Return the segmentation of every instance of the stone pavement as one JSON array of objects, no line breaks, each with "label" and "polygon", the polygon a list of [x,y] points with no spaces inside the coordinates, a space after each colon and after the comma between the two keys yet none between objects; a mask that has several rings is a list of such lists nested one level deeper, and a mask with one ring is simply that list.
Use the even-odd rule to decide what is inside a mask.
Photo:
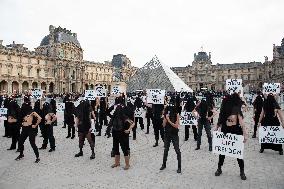
[{"label": "stone pavement", "polygon": [[[96,159],[92,160],[88,159],[91,154],[87,141],[83,150],[85,156],[78,158],[74,158],[74,154],[78,152],[78,136],[74,139],[66,139],[67,131],[59,126],[54,128],[57,148],[55,152],[49,153],[48,150],[40,151],[40,156],[41,160],[39,164],[34,163],[35,157],[31,148],[28,140],[26,140],[25,147],[25,156],[23,160],[19,161],[14,160],[18,154],[13,151],[6,151],[12,140],[2,137],[4,129],[1,122],[0,133],[0,189],[59,189],[63,188],[74,189],[85,188],[83,189],[96,188],[133,188],[137,189],[142,188],[161,188],[165,189],[170,188],[202,189],[221,188],[228,189],[233,188],[254,189],[284,189],[284,156],[280,156],[277,152],[267,150],[262,154],[258,153],[260,146],[257,139],[251,139],[252,132],[250,132],[249,140],[245,145],[245,172],[247,176],[247,181],[240,180],[238,164],[235,158],[226,157],[223,169],[223,174],[219,177],[215,177],[213,173],[217,170],[218,155],[208,152],[207,136],[203,131],[201,150],[195,151],[196,144],[191,131],[189,141],[184,142],[184,129],[180,128],[180,146],[182,154],[182,174],[176,174],[177,164],[176,155],[172,146],[169,152],[167,167],[163,172],[159,170],[162,162],[163,150],[162,142],[156,149],[152,147],[154,140],[153,130],[151,127],[151,134],[147,135],[138,128],[137,141],[130,140],[131,150],[131,167],[127,172],[120,167],[114,169],[110,168],[113,162],[110,153],[112,146],[112,138],[107,139],[105,136],[96,137]],[[252,131],[252,120],[251,113],[245,113],[246,117],[245,120],[250,131]],[[37,136],[36,141],[39,148],[43,139]],[[122,167],[124,164],[124,159],[122,158]]]}]

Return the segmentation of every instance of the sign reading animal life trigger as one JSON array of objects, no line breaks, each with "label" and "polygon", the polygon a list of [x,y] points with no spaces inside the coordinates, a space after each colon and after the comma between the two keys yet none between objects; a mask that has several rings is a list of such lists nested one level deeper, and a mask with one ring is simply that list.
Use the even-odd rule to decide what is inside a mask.
[{"label": "sign reading animal life trigger", "polygon": [[226,82],[226,89],[229,94],[237,93],[241,93],[241,94],[243,93],[242,80],[243,79],[227,79]]},{"label": "sign reading animal life trigger", "polygon": [[280,87],[281,89],[280,84],[281,83],[264,83],[263,88],[263,93],[266,94],[272,93],[275,94],[279,94],[280,92]]},{"label": "sign reading animal life trigger", "polygon": [[244,145],[243,140],[244,142],[244,137],[241,135],[229,134],[231,133],[224,134],[223,132],[215,131],[213,133],[213,153],[229,156],[235,158],[243,159],[244,149]]},{"label": "sign reading animal life trigger", "polygon": [[260,127],[259,128],[259,143],[267,143],[280,144],[284,144],[284,131],[283,127],[279,126],[262,126]]},{"label": "sign reading animal life trigger", "polygon": [[147,96],[147,103],[152,104],[164,104],[165,92],[165,90],[157,89],[148,89],[146,90]]},{"label": "sign reading animal life trigger", "polygon": [[7,120],[7,108],[0,108],[0,120]]},{"label": "sign reading animal life trigger", "polygon": [[197,125],[197,119],[193,114],[192,112],[181,112],[180,119],[180,124],[183,125]]}]

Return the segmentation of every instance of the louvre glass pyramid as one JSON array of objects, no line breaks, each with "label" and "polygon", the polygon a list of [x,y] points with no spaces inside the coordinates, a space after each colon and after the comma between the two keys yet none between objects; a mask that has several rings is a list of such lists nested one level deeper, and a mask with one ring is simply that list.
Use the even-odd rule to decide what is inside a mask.
[{"label": "louvre glass pyramid", "polygon": [[131,78],[127,84],[127,91],[129,92],[133,92],[137,90],[152,89],[162,89],[168,91],[176,91],[178,92],[183,91],[192,92],[192,89],[185,84],[169,67],[159,61],[158,57],[155,55],[154,57],[141,68],[137,70],[133,77]]}]

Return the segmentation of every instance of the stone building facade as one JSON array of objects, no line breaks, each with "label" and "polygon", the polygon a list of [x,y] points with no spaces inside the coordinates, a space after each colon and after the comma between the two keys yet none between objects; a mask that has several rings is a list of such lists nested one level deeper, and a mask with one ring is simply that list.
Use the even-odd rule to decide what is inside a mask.
[{"label": "stone building facade", "polygon": [[[40,88],[50,93],[77,92],[81,93],[86,89],[93,89],[96,84],[104,85],[106,89],[110,90],[112,83],[116,81],[125,82],[134,72],[136,68],[131,66],[131,62],[125,55],[119,54],[114,56],[113,61],[106,61],[103,63],[83,60],[83,50],[77,38],[77,34],[70,31],[65,28],[57,27],[57,28],[51,25],[49,28],[49,35],[45,36],[42,40],[39,47],[35,48],[35,51],[30,51],[21,44],[16,44],[14,43],[6,46],[2,45],[3,41],[0,39],[0,90],[10,93],[15,91],[20,92],[34,88]],[[116,68],[118,57],[122,57],[120,61],[121,66]],[[116,78],[118,71],[122,77]]]},{"label": "stone building facade", "polygon": [[268,61],[268,57],[265,57],[265,61],[263,63],[259,62],[238,63],[230,64],[219,64],[213,65],[211,59],[211,53],[201,52],[194,54],[194,59],[191,65],[184,67],[172,67],[171,69],[190,87],[194,90],[201,90],[202,88],[206,88],[210,90],[221,91],[225,90],[225,81],[230,78],[243,80],[244,91],[247,92],[253,90],[257,90],[261,88],[264,82],[275,82],[282,83],[282,87],[284,84],[284,37],[280,46],[273,45],[273,57],[272,61]]}]

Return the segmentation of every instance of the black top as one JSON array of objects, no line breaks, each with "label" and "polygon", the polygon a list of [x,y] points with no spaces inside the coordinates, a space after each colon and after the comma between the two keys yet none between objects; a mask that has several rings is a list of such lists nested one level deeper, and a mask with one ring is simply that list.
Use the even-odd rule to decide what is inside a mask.
[{"label": "black top", "polygon": [[84,100],[80,102],[80,103],[76,109],[75,113],[77,118],[78,118],[79,122],[78,123],[78,132],[88,132],[90,130],[91,126],[91,106],[89,105],[89,101],[85,100]]},{"label": "black top", "polygon": [[[167,106],[165,110],[164,116],[169,115],[169,118],[171,122],[175,124],[177,120],[177,110],[173,110],[175,109],[172,107]],[[167,121],[165,128],[165,133],[169,135],[178,135],[178,133],[179,129],[175,128],[168,122]]]},{"label": "black top", "polygon": [[237,125],[230,126],[226,126],[221,128],[221,131],[225,133],[229,133],[239,135],[243,135],[243,132],[241,127],[238,123]]},{"label": "black top", "polygon": [[161,118],[164,107],[164,105],[162,104],[154,104],[152,105],[153,117],[156,118]]}]

